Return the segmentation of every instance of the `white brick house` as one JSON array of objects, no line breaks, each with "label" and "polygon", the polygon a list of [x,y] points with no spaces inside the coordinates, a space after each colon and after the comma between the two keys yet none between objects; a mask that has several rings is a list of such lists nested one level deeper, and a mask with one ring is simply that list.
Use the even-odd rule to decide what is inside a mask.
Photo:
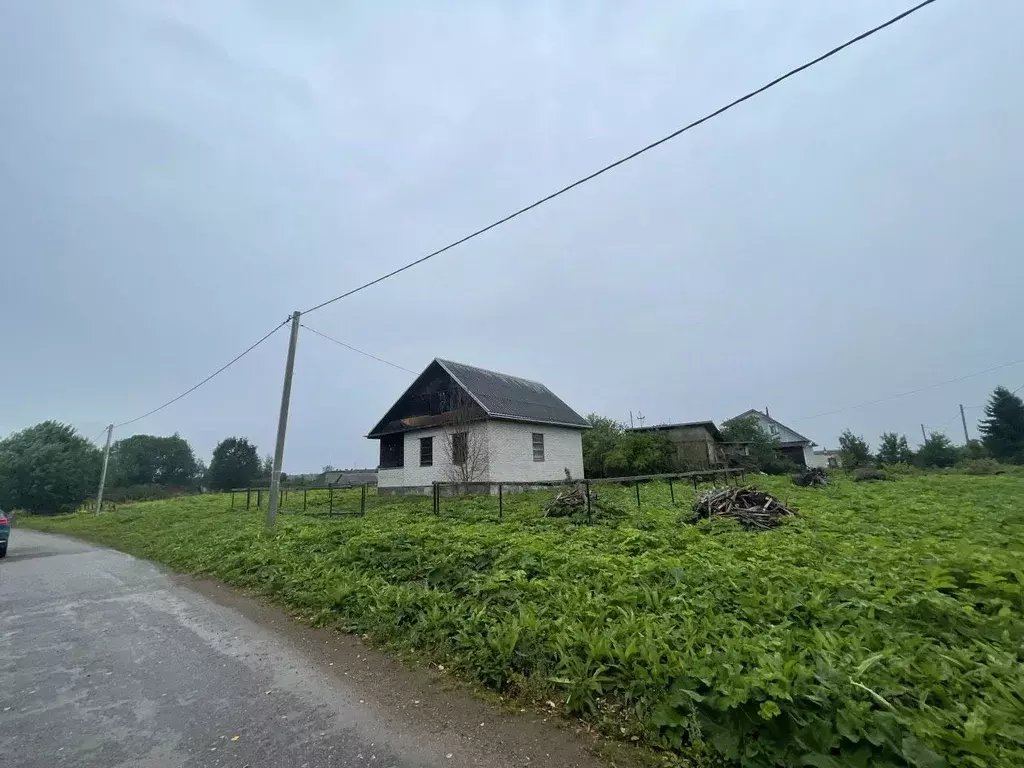
[{"label": "white brick house", "polygon": [[457,482],[485,492],[500,483],[510,484],[565,479],[567,469],[574,478],[583,478],[582,431],[590,425],[541,383],[435,358],[366,436],[380,441],[378,484],[379,492],[429,492],[433,482]]}]

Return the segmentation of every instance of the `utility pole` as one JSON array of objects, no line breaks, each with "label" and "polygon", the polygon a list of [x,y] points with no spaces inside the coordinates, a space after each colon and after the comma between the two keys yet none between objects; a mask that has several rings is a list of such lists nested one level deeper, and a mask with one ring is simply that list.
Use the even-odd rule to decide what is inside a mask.
[{"label": "utility pole", "polygon": [[113,424],[107,426],[107,435],[103,458],[100,482],[97,495],[96,514],[99,514],[101,510],[108,464],[112,436]]},{"label": "utility pole", "polygon": [[266,517],[266,526],[271,529],[275,524],[280,492],[280,478],[283,459],[295,355],[299,329],[300,311],[295,311],[292,316],[291,330],[287,355],[285,373],[275,449]]},{"label": "utility pole", "polygon": [[925,443],[927,439],[925,428],[925,425],[921,422],[921,428],[922,438]]},{"label": "utility pole", "polygon": [[634,425],[633,420],[633,413],[630,409],[630,425],[631,429],[632,429]]},{"label": "utility pole", "polygon": [[959,406],[965,441],[965,445],[970,444],[970,439],[966,422],[964,406],[961,403]]}]

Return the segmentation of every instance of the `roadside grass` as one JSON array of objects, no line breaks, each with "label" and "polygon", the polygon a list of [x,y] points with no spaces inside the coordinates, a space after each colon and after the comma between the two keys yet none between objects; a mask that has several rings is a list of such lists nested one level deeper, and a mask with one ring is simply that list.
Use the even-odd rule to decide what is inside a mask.
[{"label": "roadside grass", "polygon": [[[803,513],[770,533],[747,533],[732,524],[685,525],[694,490],[675,486],[677,506],[671,506],[667,484],[641,486],[642,508],[637,512],[633,488],[600,485],[600,492],[631,510],[625,519],[585,525],[540,516],[547,491],[508,496],[500,522],[494,497],[442,499],[440,516],[430,515],[430,499],[373,497],[366,517],[326,518],[283,513],[274,532],[264,531],[262,510],[231,508],[226,494],[141,503],[99,516],[82,513],[56,518],[18,517],[17,525],[74,535],[188,572],[209,575],[271,597],[312,623],[363,633],[395,649],[413,649],[506,696],[544,703],[596,724],[607,734],[663,751],[666,762],[689,765],[936,766],[1021,766],[1024,758],[1024,477],[929,474],[876,483],[854,483],[844,478],[823,489],[801,489],[778,477],[755,481]],[[358,510],[358,490],[337,493],[336,503]]]}]

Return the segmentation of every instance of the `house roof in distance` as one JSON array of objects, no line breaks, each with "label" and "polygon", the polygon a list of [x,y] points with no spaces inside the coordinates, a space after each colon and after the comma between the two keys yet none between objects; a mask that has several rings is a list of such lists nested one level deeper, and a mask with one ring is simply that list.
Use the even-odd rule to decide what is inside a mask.
[{"label": "house roof in distance", "polygon": [[630,431],[660,431],[669,430],[677,428],[698,427],[705,427],[715,439],[721,441],[722,437],[720,430],[713,421],[701,421],[661,424],[631,428]]},{"label": "house roof in distance", "polygon": [[490,418],[541,423],[582,428],[589,428],[589,423],[544,385],[538,382],[452,361],[436,358],[436,362],[475,400]]},{"label": "house roof in distance", "polygon": [[748,410],[727,420],[724,424],[752,415],[756,415],[784,428],[798,437],[800,440],[814,445],[813,441],[799,433],[797,431],[757,409],[748,409]]}]

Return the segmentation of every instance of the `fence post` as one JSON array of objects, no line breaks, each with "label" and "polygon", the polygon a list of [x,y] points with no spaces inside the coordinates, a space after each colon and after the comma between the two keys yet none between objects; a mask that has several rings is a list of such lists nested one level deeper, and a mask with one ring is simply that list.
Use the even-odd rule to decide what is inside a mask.
[{"label": "fence post", "polygon": [[334,487],[333,485],[329,485],[329,515],[333,515],[333,491]]},{"label": "fence post", "polygon": [[251,497],[251,488],[247,488],[246,507],[247,511],[248,510],[250,509]]},{"label": "fence post", "polygon": [[233,488],[231,491],[231,507],[233,510],[235,503],[235,492]]},{"label": "fence post", "polygon": [[635,484],[636,499],[637,503],[639,509],[641,505],[639,482],[640,481],[636,481]]},{"label": "fence post", "polygon": [[673,479],[669,477],[669,483],[671,502],[674,506],[675,502],[673,480]]},{"label": "fence post", "polygon": [[303,488],[303,512],[305,513],[307,509],[307,488]]},{"label": "fence post", "polygon": [[432,508],[433,514],[438,515],[439,513],[439,486],[437,481],[433,481],[432,486],[433,495],[432,504],[433,510]]},{"label": "fence post", "polygon": [[587,512],[587,521],[589,525],[592,521],[591,498],[590,483],[588,479],[585,483],[586,496]]},{"label": "fence post", "polygon": [[499,506],[499,519],[503,519],[503,484],[499,482],[498,486]]},{"label": "fence post", "polygon": [[257,509],[261,509],[262,499],[262,489],[257,489]]},{"label": "fence post", "polygon": [[361,516],[365,517],[366,509],[366,498],[367,486],[364,482],[361,488],[361,493],[360,510]]}]

